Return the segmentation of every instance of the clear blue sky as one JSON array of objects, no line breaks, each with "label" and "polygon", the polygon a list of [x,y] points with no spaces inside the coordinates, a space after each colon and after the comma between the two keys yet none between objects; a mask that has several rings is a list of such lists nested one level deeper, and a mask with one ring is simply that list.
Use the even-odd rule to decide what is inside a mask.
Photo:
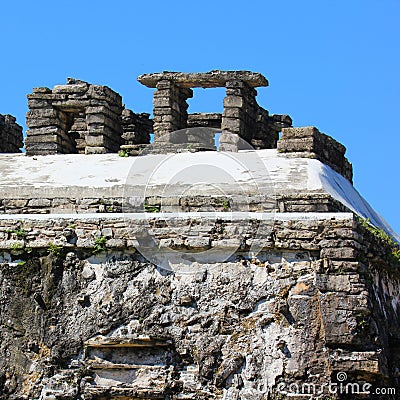
[{"label": "clear blue sky", "polygon": [[[270,87],[259,89],[258,102],[272,113],[286,113],[292,116],[295,126],[313,125],[346,145],[348,158],[354,164],[356,188],[387,220],[396,231],[400,232],[399,198],[400,130],[398,123],[400,104],[400,0],[350,0],[208,1],[95,1],[39,0],[35,1],[4,1],[1,8],[0,113],[12,113],[23,126],[27,109],[26,95],[36,86],[52,86],[63,82],[70,76],[109,86],[121,94],[127,107],[139,112],[152,110],[152,90],[140,85],[135,79],[139,74],[166,70],[189,71],[207,71],[213,69],[246,69],[261,72],[270,80]],[[189,111],[221,111],[223,89],[204,90],[197,90]]]}]

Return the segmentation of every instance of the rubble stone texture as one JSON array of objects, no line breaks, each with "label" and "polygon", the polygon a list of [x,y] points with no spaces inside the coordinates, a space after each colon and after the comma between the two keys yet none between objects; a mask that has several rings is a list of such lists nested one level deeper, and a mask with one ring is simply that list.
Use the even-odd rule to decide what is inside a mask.
[{"label": "rubble stone texture", "polygon": [[[360,226],[351,214],[322,214],[305,219],[287,213],[275,221],[273,232],[264,231],[259,240],[263,241],[263,250],[255,259],[244,255],[251,242],[257,219],[236,224],[221,218],[219,230],[205,226],[200,217],[186,217],[169,229],[158,216],[145,222],[158,227],[153,231],[162,246],[195,251],[216,247],[220,249],[240,245],[234,255],[222,263],[208,264],[193,263],[189,270],[177,265],[168,272],[158,268],[136,252],[143,221],[138,220],[133,224],[121,217],[67,217],[12,219],[2,219],[0,247],[4,252],[0,272],[1,341],[0,350],[0,398],[5,399],[205,399],[282,399],[281,390],[295,384],[328,384],[340,370],[346,372],[350,381],[369,382],[373,385],[398,388],[396,370],[399,360],[396,344],[399,339],[398,287],[400,275],[391,269],[385,246]],[[99,236],[104,238],[104,251],[95,258],[96,240]],[[195,237],[191,227],[202,226]]]},{"label": "rubble stone texture", "polygon": [[22,151],[20,150],[23,146],[23,138],[22,127],[16,123],[16,118],[9,114],[4,115],[0,114],[0,153],[18,153]]}]

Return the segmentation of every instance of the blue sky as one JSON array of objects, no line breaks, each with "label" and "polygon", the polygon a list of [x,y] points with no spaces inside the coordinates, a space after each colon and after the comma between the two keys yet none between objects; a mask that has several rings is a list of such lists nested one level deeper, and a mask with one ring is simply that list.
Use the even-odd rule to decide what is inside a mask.
[{"label": "blue sky", "polygon": [[[139,112],[152,112],[152,91],[135,81],[139,74],[166,70],[189,71],[207,71],[213,69],[246,69],[263,73],[270,80],[270,88],[259,88],[258,103],[273,113],[286,113],[292,116],[295,126],[313,125],[346,145],[348,158],[354,165],[356,187],[381,215],[400,233],[399,188],[400,138],[397,120],[400,108],[400,23],[400,2],[396,0],[344,0],[214,1],[204,0],[196,2],[170,1],[96,1],[39,0],[2,3],[0,78],[0,113],[12,113],[23,126],[27,109],[26,95],[36,86],[52,86],[63,82],[69,76],[109,86],[121,94],[127,107]],[[197,90],[189,111],[222,111],[223,89]]]}]

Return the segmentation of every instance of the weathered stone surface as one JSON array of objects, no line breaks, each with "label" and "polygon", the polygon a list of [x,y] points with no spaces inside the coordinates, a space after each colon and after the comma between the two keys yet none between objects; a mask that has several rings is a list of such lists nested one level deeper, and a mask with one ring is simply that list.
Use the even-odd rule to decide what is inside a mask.
[{"label": "weathered stone surface", "polygon": [[[275,148],[279,133],[283,127],[291,126],[291,119],[287,116],[276,116],[268,120],[268,112],[257,105],[255,86],[267,86],[268,82],[261,74],[244,71],[212,71],[208,73],[189,73],[167,72],[143,75],[137,79],[148,87],[157,87],[153,97],[154,131],[156,140],[169,133],[189,127],[207,127],[220,129],[225,132],[238,135],[257,149],[266,148]],[[189,88],[198,87],[221,87],[226,87],[226,96],[223,101],[224,109],[223,114],[203,114],[199,113],[188,117],[186,99],[192,97],[193,93]],[[227,143],[221,146],[221,151],[237,151],[238,149]]]},{"label": "weathered stone surface", "polygon": [[[255,75],[237,73],[179,74],[177,82],[164,72],[156,84],[154,121],[157,143],[148,144],[153,124],[148,114],[137,114],[122,108],[121,97],[110,89],[70,78],[53,89],[37,88],[28,96],[30,128],[26,144],[33,154],[116,152],[124,139],[121,155],[142,155],[138,159],[120,158],[116,154],[87,157],[83,155],[35,157],[0,155],[0,317],[0,400],[27,399],[52,400],[161,399],[279,400],[293,397],[310,400],[316,396],[293,394],[293,388],[326,388],[347,373],[346,383],[368,383],[398,391],[400,277],[396,243],[355,217],[353,212],[370,218],[376,226],[395,236],[386,223],[366,203],[342,175],[351,180],[351,168],[342,145],[313,127],[291,128],[292,120],[288,115],[271,115],[256,103]],[[227,92],[223,114],[187,114],[187,100],[194,94],[189,88],[195,78],[208,86],[210,75],[222,80]],[[211,152],[179,155],[175,158],[161,154],[215,150],[215,134],[220,132],[220,151],[251,150],[230,154]],[[351,398],[346,394],[321,393],[320,399]],[[149,165],[163,170],[149,179],[146,173],[154,172]],[[203,173],[206,167],[214,167],[208,181]],[[280,130],[284,131],[277,150],[252,150],[276,148]],[[185,172],[194,165],[200,167],[192,173]],[[221,175],[213,172],[226,167]]]},{"label": "weathered stone surface", "polygon": [[16,118],[8,114],[4,115],[0,114],[0,153],[20,153],[23,146],[23,138],[22,127],[16,123]]},{"label": "weathered stone surface", "polygon": [[352,182],[353,175],[352,166],[344,155],[347,148],[326,134],[320,133],[318,129],[314,127],[302,127],[298,128],[286,127],[282,129],[282,137],[278,144],[278,151],[282,153],[291,154],[297,157],[301,157],[316,158],[328,165]]},{"label": "weathered stone surface", "polygon": [[123,132],[122,137],[124,140],[124,145],[150,144],[150,135],[153,131],[153,121],[148,117],[151,116],[147,113],[143,113],[137,114],[130,110],[124,109],[122,113],[122,126]]},{"label": "weathered stone surface", "polygon": [[139,82],[148,87],[155,88],[159,81],[172,81],[181,87],[190,88],[201,87],[205,88],[224,87],[228,81],[239,80],[245,82],[251,87],[264,86],[268,86],[268,81],[262,74],[249,71],[223,71],[215,70],[204,73],[193,73],[171,72],[166,71],[161,73],[144,74],[138,77]]},{"label": "weathered stone surface", "polygon": [[[51,90],[47,88],[40,90],[36,88],[33,94],[28,96],[28,105],[31,109],[27,114],[27,125],[30,129],[27,131],[26,150],[27,155],[67,153],[80,153],[87,154],[113,152],[117,152],[122,142],[122,123],[121,119],[122,107],[122,101],[121,96],[105,86],[92,85],[69,77],[66,85],[57,85]],[[57,143],[57,145],[49,146],[49,142]],[[104,136],[104,139],[99,139],[99,136]],[[53,139],[46,136],[51,135]]]},{"label": "weathered stone surface", "polygon": [[[157,228],[155,234],[167,248],[175,243],[189,251],[203,251],[213,243],[221,248],[237,248],[233,257],[218,263],[193,263],[189,271],[178,263],[170,271],[162,271],[128,246],[133,243],[140,248],[140,228],[128,229],[131,220],[123,216],[105,217],[50,217],[46,219],[2,220],[0,246],[5,252],[0,255],[0,356],[0,399],[27,398],[48,400],[56,398],[75,400],[90,398],[120,397],[173,399],[192,398],[211,399],[238,398],[279,400],[294,385],[313,384],[319,387],[335,380],[337,371],[346,372],[348,382],[366,381],[376,386],[399,388],[395,378],[399,355],[394,344],[400,339],[397,327],[400,322],[396,302],[400,275],[389,268],[388,259],[380,258],[381,269],[365,280],[366,266],[357,259],[336,261],[321,256],[325,246],[340,245],[341,240],[357,242],[376,255],[375,243],[348,213],[346,217],[296,220],[292,218],[277,220],[266,247],[255,257],[248,257],[239,246],[254,233],[252,228],[234,234],[230,219],[220,220],[222,231],[229,232],[226,239],[219,239],[219,230],[198,231],[198,236],[177,236],[177,225],[168,227],[155,215],[150,223]],[[319,250],[312,252],[294,250],[294,239],[315,244]],[[195,225],[195,218],[181,220],[182,232]],[[98,250],[98,237],[126,237],[109,240]]]},{"label": "weathered stone surface", "polygon": [[189,128],[196,127],[200,127],[221,128],[222,116],[222,114],[218,113],[195,113],[193,114],[189,114],[188,116],[187,125]]}]

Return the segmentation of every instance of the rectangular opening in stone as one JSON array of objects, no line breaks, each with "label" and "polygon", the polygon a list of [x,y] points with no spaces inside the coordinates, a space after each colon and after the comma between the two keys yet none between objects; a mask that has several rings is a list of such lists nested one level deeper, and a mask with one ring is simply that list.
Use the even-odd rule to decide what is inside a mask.
[{"label": "rectangular opening in stone", "polygon": [[86,143],[85,139],[87,128],[84,109],[76,108],[70,108],[58,107],[56,108],[59,120],[60,136],[62,153],[67,154],[84,154]]},{"label": "rectangular opening in stone", "polygon": [[168,362],[169,353],[165,348],[159,347],[104,347],[102,348],[92,348],[88,350],[88,356],[86,360],[91,366],[110,366],[111,364],[116,365],[137,366],[165,366]]},{"label": "rectangular opening in stone", "polygon": [[74,153],[85,154],[87,128],[85,114],[82,110],[81,112],[71,112],[67,113],[69,119],[69,123],[67,127],[67,135],[70,139],[72,147],[73,147]]},{"label": "rectangular opening in stone", "polygon": [[106,340],[99,342],[88,341],[86,350],[85,363],[91,372],[94,387],[108,387],[137,388],[145,389],[150,391],[164,387],[169,368],[172,363],[173,355],[171,350],[168,346],[167,342],[149,339],[144,340],[122,341]]}]

